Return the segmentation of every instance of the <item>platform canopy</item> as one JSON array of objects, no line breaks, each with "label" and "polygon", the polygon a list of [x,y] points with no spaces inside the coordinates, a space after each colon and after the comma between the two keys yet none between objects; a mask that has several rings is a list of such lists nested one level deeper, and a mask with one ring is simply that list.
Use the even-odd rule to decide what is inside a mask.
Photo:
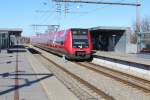
[{"label": "platform canopy", "polygon": [[136,52],[136,45],[133,45],[130,41],[132,32],[130,27],[125,27],[109,26],[97,26],[99,27],[95,27],[89,28],[89,29],[91,36],[93,45],[93,49],[96,50],[102,51],[113,52],[117,52],[130,53],[134,53],[135,50]]},{"label": "platform canopy", "polygon": [[0,34],[7,33],[10,35],[21,36],[21,34],[23,30],[20,28],[0,28]]},{"label": "platform canopy", "polygon": [[2,48],[3,49],[8,48],[16,44],[17,38],[19,39],[21,36],[21,34],[23,30],[20,28],[0,28],[0,50]]}]

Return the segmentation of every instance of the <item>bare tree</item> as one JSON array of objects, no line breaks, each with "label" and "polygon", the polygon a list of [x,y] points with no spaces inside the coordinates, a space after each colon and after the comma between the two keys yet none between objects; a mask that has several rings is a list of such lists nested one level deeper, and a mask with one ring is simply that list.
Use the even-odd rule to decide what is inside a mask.
[{"label": "bare tree", "polygon": [[138,30],[136,24],[136,22],[134,20],[132,27],[132,32],[130,38],[130,43],[135,44],[137,43],[137,39],[136,32]]},{"label": "bare tree", "polygon": [[150,17],[147,17],[147,16],[143,18],[141,24],[141,31],[144,32],[150,31]]},{"label": "bare tree", "polygon": [[136,44],[137,42],[137,38],[135,33],[132,33],[130,37],[130,41],[132,44]]},{"label": "bare tree", "polygon": [[136,23],[137,22],[133,22],[133,33],[132,33],[130,38],[130,42],[134,44],[137,42],[136,31],[139,30],[141,31],[139,32],[148,32],[149,31],[150,33],[150,17],[146,16],[142,19],[140,26],[140,29],[135,29],[137,28]]},{"label": "bare tree", "polygon": [[141,32],[145,32],[150,31],[150,17],[146,16],[143,18],[142,19],[140,23],[140,29],[136,29],[136,22],[133,22],[133,31],[136,32],[136,30],[140,30]]}]

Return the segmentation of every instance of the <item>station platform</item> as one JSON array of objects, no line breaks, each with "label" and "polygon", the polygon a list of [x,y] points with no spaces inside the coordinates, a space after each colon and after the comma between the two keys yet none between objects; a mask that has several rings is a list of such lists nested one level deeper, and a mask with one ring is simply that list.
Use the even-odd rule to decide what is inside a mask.
[{"label": "station platform", "polygon": [[95,51],[95,53],[93,55],[94,57],[92,62],[96,64],[97,64],[111,68],[122,72],[130,74],[136,76],[143,78],[143,79],[150,80],[150,54],[125,54],[121,53],[107,52],[99,51]]},{"label": "station platform", "polygon": [[[6,50],[2,50],[0,54],[0,100],[44,100],[78,100],[76,96],[65,87],[57,78],[38,61],[28,51],[24,52],[19,52],[18,55],[18,64],[16,63],[17,59],[17,54],[16,52],[12,53],[7,53],[7,51]],[[18,69],[16,69],[16,66],[18,66]],[[18,82],[15,81],[18,80]]]},{"label": "station platform", "polygon": [[96,58],[101,57],[111,58],[116,60],[125,61],[131,63],[142,64],[140,65],[150,66],[150,54],[127,54],[123,53],[125,54],[121,53],[107,52],[99,51],[95,51],[96,53],[95,52],[94,57],[98,57]]}]

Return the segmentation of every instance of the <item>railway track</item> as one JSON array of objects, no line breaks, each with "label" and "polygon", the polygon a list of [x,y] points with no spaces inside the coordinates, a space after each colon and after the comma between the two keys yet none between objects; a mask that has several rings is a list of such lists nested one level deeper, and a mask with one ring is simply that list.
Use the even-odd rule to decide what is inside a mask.
[{"label": "railway track", "polygon": [[118,71],[114,70],[113,69],[102,66],[95,64],[87,62],[73,62],[81,66],[82,67],[86,68],[93,71],[111,78],[123,83],[133,87],[134,88],[138,88],[136,89],[141,90],[145,92],[146,93],[150,94],[150,81],[134,76]]},{"label": "railway track", "polygon": [[[50,59],[56,63],[52,65],[58,66],[56,68],[52,67],[49,66],[48,69],[55,73],[56,77],[78,97],[81,99],[79,100],[88,100],[87,97],[90,98],[94,98],[94,100],[100,100],[98,99],[100,98],[97,99],[97,95],[102,97],[102,99],[111,100],[115,100],[113,99],[120,100],[129,100],[134,98],[139,99],[139,98],[143,100],[149,100],[150,93],[149,90],[149,84],[147,81],[142,79],[138,81],[140,82],[139,84],[137,80],[138,77],[135,76],[132,77],[125,73],[122,73],[122,72],[107,68],[91,63],[87,62],[67,62],[66,65],[64,61],[59,61],[59,60],[63,60],[58,57],[53,57],[52,55],[47,52],[45,52],[42,50],[36,49],[42,52],[40,56],[44,56],[42,58],[46,59],[49,63],[48,65],[52,64],[50,60]],[[76,79],[78,77],[82,80],[93,86],[96,90],[92,89],[89,85],[88,87],[85,83],[80,82],[80,80]],[[71,85],[72,83],[76,83],[74,80],[77,80],[78,82],[79,83],[81,83],[81,86],[79,87],[78,88],[79,84]],[[65,72],[67,71],[76,76],[77,76],[76,78],[75,77]],[[87,92],[87,91],[91,91],[95,94],[98,94],[96,95],[91,95],[91,92]],[[82,89],[84,86],[88,88],[89,90]],[[59,74],[60,70],[66,74]],[[100,91],[99,93],[96,92],[97,90]],[[69,81],[68,80],[73,80],[71,81],[72,82]],[[55,60],[59,59],[58,61]],[[56,75],[57,73],[58,75],[58,76]],[[109,83],[113,82],[112,83],[112,84]],[[141,85],[142,83],[143,85],[143,86]],[[61,67],[63,68],[58,68]],[[64,76],[66,77],[61,77]],[[86,75],[87,73],[87,77]]]},{"label": "railway track", "polygon": [[[115,99],[111,96],[102,91],[88,82],[84,80],[78,76],[72,73],[66,69],[56,63],[48,58],[42,55],[36,55],[37,58],[41,58],[39,60],[43,62],[45,63],[43,64],[47,64],[47,68],[54,73],[55,76],[75,94],[80,100],[99,100],[99,95],[101,99],[109,100],[113,100]],[[95,93],[94,94],[96,93],[96,95],[92,95],[91,93]],[[89,90],[84,89],[82,88],[85,87]],[[52,67],[50,66],[51,64],[55,66]],[[92,91],[90,92],[87,91]],[[46,61],[43,61],[44,60]]]}]

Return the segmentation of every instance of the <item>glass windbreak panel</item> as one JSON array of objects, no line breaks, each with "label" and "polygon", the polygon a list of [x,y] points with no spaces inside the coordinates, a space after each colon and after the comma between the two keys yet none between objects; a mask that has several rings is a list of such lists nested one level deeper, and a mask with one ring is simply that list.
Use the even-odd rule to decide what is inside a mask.
[{"label": "glass windbreak panel", "polygon": [[88,30],[82,29],[77,30],[76,28],[76,30],[72,30],[72,44],[73,48],[88,48],[89,47],[88,40]]}]

